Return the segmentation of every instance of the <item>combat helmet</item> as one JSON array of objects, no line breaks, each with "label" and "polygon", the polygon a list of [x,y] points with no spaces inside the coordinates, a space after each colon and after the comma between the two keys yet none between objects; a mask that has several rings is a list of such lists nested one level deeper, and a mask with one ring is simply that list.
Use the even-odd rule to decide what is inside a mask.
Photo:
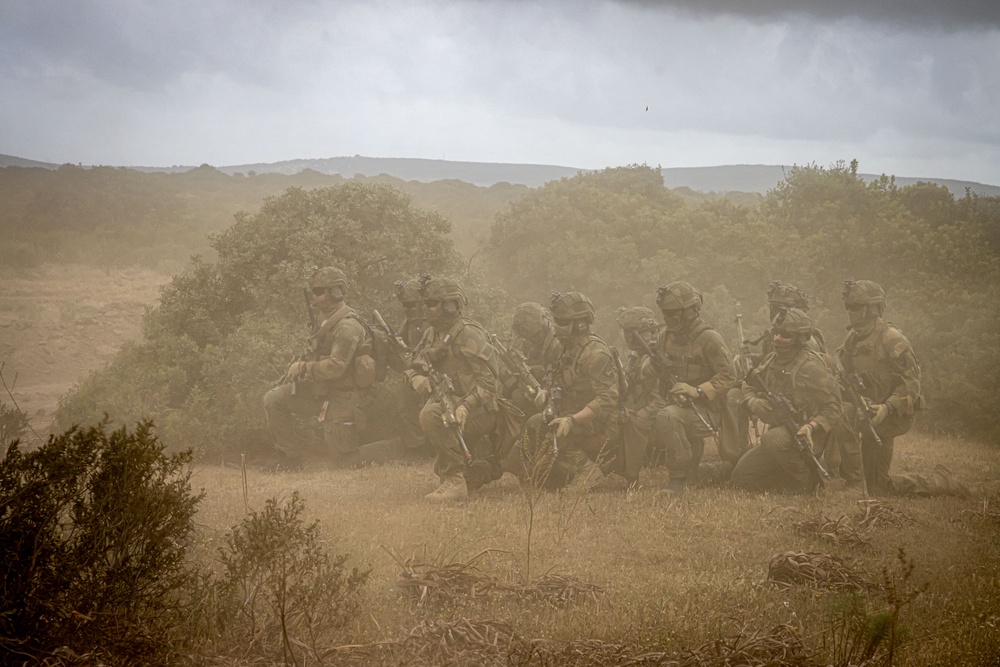
[{"label": "combat helmet", "polygon": [[348,285],[345,273],[336,267],[326,267],[318,269],[312,273],[308,280],[309,287],[314,290],[321,289],[326,289],[330,293],[332,297],[342,299],[346,296]]},{"label": "combat helmet", "polygon": [[555,320],[577,321],[582,320],[588,324],[593,323],[595,316],[595,309],[590,299],[581,293],[577,292],[557,293],[552,294],[550,305],[551,314]]},{"label": "combat helmet", "polygon": [[[429,301],[442,301],[443,312],[448,315],[460,312],[467,302],[465,294],[461,287],[453,280],[449,278],[433,278],[425,275],[420,282],[419,292],[425,303]],[[448,304],[454,304],[450,308]]]},{"label": "combat helmet", "polygon": [[403,304],[417,302],[421,302],[420,285],[419,281],[415,279],[405,281],[399,280],[394,283],[394,291],[397,299]]},{"label": "combat helmet", "polygon": [[551,329],[551,318],[548,309],[536,302],[525,302],[515,308],[512,320],[512,330],[519,337],[530,340],[540,336]]},{"label": "combat helmet", "polygon": [[870,280],[848,280],[844,282],[843,298],[845,307],[860,305],[877,307],[879,314],[884,310],[886,303],[885,296],[885,292],[879,284]]},{"label": "combat helmet", "polygon": [[794,308],[782,308],[772,322],[772,332],[781,333],[783,337],[794,340],[798,344],[803,344],[811,338],[814,332],[813,324],[809,316],[803,309]]},{"label": "combat helmet", "polygon": [[617,311],[617,322],[620,328],[627,331],[629,330],[640,331],[657,328],[660,324],[655,314],[650,308],[643,306],[633,306],[631,307],[620,307]]},{"label": "combat helmet", "polygon": [[703,302],[702,294],[695,289],[691,284],[685,281],[678,281],[658,287],[656,302],[661,311],[670,310],[678,310],[692,308],[699,310]]},{"label": "combat helmet", "polygon": [[782,281],[774,280],[769,283],[767,289],[767,296],[769,304],[779,306],[783,306],[789,308],[795,308],[804,311],[808,311],[808,305],[807,294],[801,289],[793,285]]}]

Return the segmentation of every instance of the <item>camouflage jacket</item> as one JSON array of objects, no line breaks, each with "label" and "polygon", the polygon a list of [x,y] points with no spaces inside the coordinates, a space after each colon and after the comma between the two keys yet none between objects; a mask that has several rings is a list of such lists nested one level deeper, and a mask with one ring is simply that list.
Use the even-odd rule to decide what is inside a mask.
[{"label": "camouflage jacket", "polygon": [[890,323],[878,318],[872,330],[862,338],[853,330],[848,333],[847,337],[837,353],[846,371],[857,374],[865,385],[864,396],[875,403],[886,403],[894,413],[906,418],[923,407],[920,366],[909,342],[900,330]]},{"label": "camouflage jacket", "polygon": [[447,374],[452,380],[458,400],[466,403],[471,408],[481,407],[493,413],[498,409],[496,400],[500,390],[499,381],[499,362],[497,353],[490,342],[489,335],[481,325],[470,319],[458,317],[446,331],[439,331],[433,326],[428,326],[424,331],[421,339],[414,351],[412,367],[405,372],[410,379],[414,375],[427,375],[432,368],[440,373]]},{"label": "camouflage jacket", "polygon": [[618,378],[611,350],[605,341],[593,333],[566,341],[557,363],[555,376],[562,390],[558,408],[560,415],[573,414],[588,406],[600,421],[607,423],[616,418],[618,403]]},{"label": "camouflage jacket", "polygon": [[[842,419],[842,409],[841,398],[837,382],[821,355],[804,346],[789,362],[780,362],[775,352],[764,358],[757,370],[766,387],[772,392],[781,394],[793,404],[803,422],[812,421],[818,424],[825,433],[830,433],[837,422]],[[748,389],[753,395],[764,398],[755,386]],[[781,425],[768,422],[773,426]]]},{"label": "camouflage jacket", "polygon": [[424,332],[429,325],[425,320],[417,320],[405,319],[399,331],[399,335],[411,350],[417,346],[422,338]]},{"label": "camouflage jacket", "polygon": [[397,346],[393,345],[392,348],[393,353],[388,356],[388,366],[393,369],[402,372],[411,366],[413,354],[412,351],[416,348],[422,338],[424,332],[429,325],[423,320],[415,320],[405,319],[402,325],[398,332],[399,337],[411,351],[410,353],[404,353]]},{"label": "camouflage jacket", "polygon": [[631,351],[624,364],[624,368],[628,390],[627,394],[623,401],[623,407],[633,411],[649,407],[660,408],[667,406],[667,402],[658,392],[659,381],[654,370],[648,354]]},{"label": "camouflage jacket", "polygon": [[[702,319],[698,317],[686,332],[674,333],[664,330],[660,335],[657,342],[657,348],[668,356],[671,362],[670,371],[680,381],[702,389],[706,399],[711,402],[725,395],[735,384],[736,380],[732,357],[721,335],[706,324]],[[660,385],[660,395],[666,395],[670,388]]]},{"label": "camouflage jacket", "polygon": [[364,356],[370,356],[372,351],[372,339],[353,310],[346,303],[325,318],[316,331],[309,339],[310,356],[305,366],[304,380],[310,384],[312,393],[319,395],[325,395],[335,391],[346,391],[359,388],[355,382],[357,361]]},{"label": "camouflage jacket", "polygon": [[536,378],[542,381],[546,370],[550,365],[554,367],[558,362],[562,352],[563,345],[550,330],[541,346],[535,344],[524,338],[516,338],[512,347],[524,357],[526,364]]}]

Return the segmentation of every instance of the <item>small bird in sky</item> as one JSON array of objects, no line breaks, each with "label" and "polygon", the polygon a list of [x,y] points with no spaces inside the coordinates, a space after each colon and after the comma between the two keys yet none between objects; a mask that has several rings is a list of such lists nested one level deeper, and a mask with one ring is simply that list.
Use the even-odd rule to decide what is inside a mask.
[{"label": "small bird in sky", "polygon": [[648,105],[645,107],[645,111],[648,111],[649,108]]}]

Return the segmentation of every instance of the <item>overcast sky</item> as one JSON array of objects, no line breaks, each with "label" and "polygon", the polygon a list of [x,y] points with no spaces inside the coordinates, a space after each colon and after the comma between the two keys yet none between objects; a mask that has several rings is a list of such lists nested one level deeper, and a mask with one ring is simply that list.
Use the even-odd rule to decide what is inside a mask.
[{"label": "overcast sky", "polygon": [[969,180],[1000,186],[1000,0],[840,0],[512,1],[366,2],[307,0],[0,0],[0,153],[49,162],[118,165],[225,165],[350,155],[545,164],[590,168],[639,163],[675,167],[729,164],[829,164],[858,158],[862,172]]}]

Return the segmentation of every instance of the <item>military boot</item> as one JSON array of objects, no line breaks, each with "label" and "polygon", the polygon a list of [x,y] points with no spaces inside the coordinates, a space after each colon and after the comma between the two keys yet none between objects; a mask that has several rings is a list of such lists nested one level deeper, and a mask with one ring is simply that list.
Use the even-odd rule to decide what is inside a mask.
[{"label": "military boot", "polygon": [[688,486],[688,478],[680,477],[669,479],[665,486],[659,490],[659,496],[678,496],[684,493]]},{"label": "military boot", "polygon": [[605,477],[600,467],[588,458],[583,463],[579,465],[572,479],[565,488],[569,491],[586,492],[591,490],[602,482]]},{"label": "military boot", "polygon": [[426,500],[434,502],[446,502],[468,498],[468,489],[464,478],[462,474],[458,473],[445,478],[439,487],[432,492],[424,496]]},{"label": "military boot", "polygon": [[966,485],[953,477],[950,471],[944,465],[938,464],[934,469],[932,476],[936,483],[938,494],[955,496],[963,498],[971,497],[972,493]]},{"label": "military boot", "polygon": [[359,457],[361,465],[379,465],[387,463],[394,460],[398,460],[402,458],[404,454],[404,450],[402,442],[400,438],[393,438],[391,439],[381,440],[364,444],[359,449]]}]

